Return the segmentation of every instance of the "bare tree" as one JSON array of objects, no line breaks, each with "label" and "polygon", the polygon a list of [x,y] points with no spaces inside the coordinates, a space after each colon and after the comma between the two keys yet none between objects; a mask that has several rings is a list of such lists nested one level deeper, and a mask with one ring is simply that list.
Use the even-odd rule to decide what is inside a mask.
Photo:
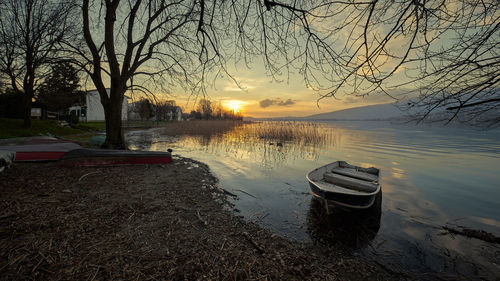
[{"label": "bare tree", "polygon": [[205,98],[199,99],[195,110],[190,113],[191,118],[198,119],[203,119],[207,120],[211,119],[216,120],[242,120],[243,118],[242,114],[238,112],[234,112],[232,109],[224,107],[221,102],[217,102],[211,101]]},{"label": "bare tree", "polygon": [[[448,108],[455,113],[448,118],[456,118],[461,110],[472,109],[470,119],[484,117],[491,122],[498,122],[499,47],[499,2],[495,0],[466,0],[444,1],[427,0],[397,1],[392,0],[342,1],[249,0],[245,1],[185,0],[170,1],[158,0],[82,0],[84,50],[77,45],[68,43],[78,55],[100,94],[106,117],[107,132],[106,147],[124,147],[121,125],[121,106],[125,91],[132,89],[147,92],[157,85],[163,85],[167,88],[178,85],[197,93],[204,93],[204,86],[221,75],[232,77],[226,66],[228,62],[252,63],[254,57],[260,56],[268,74],[273,79],[280,80],[297,72],[301,74],[307,87],[318,91],[321,97],[340,97],[344,95],[367,95],[384,93],[391,96],[394,88],[405,94],[393,97],[400,100],[412,100],[407,104],[424,110],[423,118],[440,108]],[[110,86],[110,96],[106,94],[105,85]]]},{"label": "bare tree", "polygon": [[201,99],[198,101],[197,110],[197,111],[201,113],[203,119],[211,119],[213,118],[214,108],[214,103],[207,99]]},{"label": "bare tree", "polygon": [[134,109],[139,116],[141,120],[141,121],[145,119],[148,120],[154,116],[154,111],[153,106],[149,100],[145,98],[143,98],[135,103],[135,107]]},{"label": "bare tree", "polygon": [[[436,112],[448,121],[455,120],[493,125],[500,123],[500,1],[475,0],[435,1],[429,0],[399,1],[380,0],[360,1],[315,1],[309,4],[302,1],[265,1],[264,4],[271,15],[263,17],[262,32],[267,34],[263,40],[267,50],[264,54],[269,65],[277,65],[274,61],[277,56],[285,59],[286,63],[281,65],[289,69],[290,65],[300,70],[308,86],[319,91],[322,97],[340,97],[349,93],[361,96],[384,93],[403,103],[405,109],[412,108],[420,120],[426,119]],[[282,67],[270,68],[272,73],[278,73]]]},{"label": "bare tree", "polygon": [[177,108],[175,100],[156,100],[154,103],[154,107],[156,119],[157,121],[161,121],[170,120],[174,113],[176,112]]},{"label": "bare tree", "polygon": [[60,58],[58,54],[59,44],[65,36],[69,35],[73,29],[68,19],[72,16],[72,1],[32,0],[1,0],[0,5],[0,71],[7,79],[11,88],[17,93],[24,96],[24,126],[31,127],[31,104],[37,88],[43,80],[45,72],[49,69],[48,65]]},{"label": "bare tree", "polygon": [[[99,1],[83,0],[82,10],[83,20],[83,39],[88,49],[83,50],[72,42],[66,42],[71,50],[81,58],[81,63],[89,75],[100,95],[101,101],[104,108],[106,121],[106,136],[105,147],[124,148],[124,143],[121,122],[122,101],[127,90],[134,90],[150,93],[152,85],[156,84],[161,85],[178,84],[192,89],[200,87],[196,74],[202,70],[196,62],[197,58],[197,38],[196,34],[200,13],[200,3],[196,1],[176,1],[142,0],[133,1],[107,0]],[[108,97],[106,90],[106,84],[111,89]],[[146,83],[149,87],[142,85]]]}]

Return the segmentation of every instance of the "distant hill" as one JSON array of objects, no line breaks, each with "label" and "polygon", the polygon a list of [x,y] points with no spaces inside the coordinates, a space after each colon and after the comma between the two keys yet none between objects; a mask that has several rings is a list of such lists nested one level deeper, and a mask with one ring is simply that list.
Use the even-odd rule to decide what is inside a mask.
[{"label": "distant hill", "polygon": [[392,103],[387,104],[382,104],[366,106],[358,107],[336,111],[331,112],[312,115],[300,118],[304,120],[386,120],[399,119],[404,116],[404,112],[402,112]]},{"label": "distant hill", "polygon": [[304,117],[294,117],[290,116],[286,117],[268,118],[261,118],[245,117],[244,120],[252,121],[257,120],[274,120],[278,121],[295,120],[299,121],[318,120],[336,120],[340,121],[361,120],[390,120],[401,119],[406,115],[402,112],[393,104],[389,104],[382,104],[358,107],[336,111],[312,115]]},{"label": "distant hill", "polygon": [[[329,120],[334,121],[404,121],[421,121],[421,113],[426,111],[419,112],[419,108],[414,108],[408,111],[402,111],[397,108],[393,102],[388,104],[382,104],[358,107],[324,113],[317,114],[304,117],[293,117],[293,116],[273,118],[260,118],[246,117],[243,119],[250,121],[266,120],[275,121],[325,121]],[[456,118],[449,124],[455,124],[466,123],[469,125],[486,128],[491,125],[492,120],[498,120],[498,111],[492,111],[485,113],[479,118],[471,121],[467,113],[462,111],[456,116],[454,116],[455,112],[448,111],[444,108],[438,108],[425,117],[425,122],[434,123],[448,124],[451,118]]]}]

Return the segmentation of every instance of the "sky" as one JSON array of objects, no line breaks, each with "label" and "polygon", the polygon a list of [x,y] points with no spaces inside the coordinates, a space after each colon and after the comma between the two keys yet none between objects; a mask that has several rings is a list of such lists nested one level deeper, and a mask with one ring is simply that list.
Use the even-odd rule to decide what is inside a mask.
[{"label": "sky", "polygon": [[[284,78],[277,82],[265,74],[265,69],[261,66],[254,64],[251,69],[241,67],[235,71],[235,77],[238,81],[241,88],[233,81],[227,78],[219,79],[213,87],[208,88],[206,97],[213,101],[218,102],[231,109],[235,109],[247,117],[265,118],[295,116],[300,117],[329,112],[355,107],[393,102],[394,100],[383,94],[376,94],[365,97],[346,96],[339,99],[327,98],[318,101],[319,95],[316,91],[307,88],[302,76],[297,73],[292,73],[289,79]],[[171,95],[168,99],[173,99],[188,112],[194,109],[196,97],[190,96],[180,91]]]},{"label": "sky", "polygon": [[[252,58],[249,67],[243,62],[237,62],[233,65],[227,65],[228,70],[238,82],[241,87],[227,77],[218,79],[213,86],[207,89],[207,96],[211,101],[218,102],[240,112],[245,116],[258,118],[279,117],[301,117],[351,108],[370,105],[394,102],[395,100],[384,94],[372,94],[367,97],[358,97],[348,92],[335,98],[326,98],[318,100],[321,96],[318,92],[307,87],[302,74],[296,69],[290,69],[289,77],[287,74],[280,77],[281,81],[275,81],[267,75],[263,60],[264,58],[256,56]],[[180,90],[172,90],[172,96],[168,99],[173,99],[188,112],[196,108],[195,102],[197,97],[192,97]],[[393,56],[402,56],[401,52],[405,52],[405,41],[409,38],[395,38],[386,46],[394,51]],[[395,65],[389,55],[380,55],[376,57],[384,62],[377,61],[381,72],[388,72],[393,69]],[[384,33],[384,26],[376,26],[369,30],[372,37],[380,33]],[[347,41],[335,38],[338,53]],[[345,30],[335,36],[349,38],[350,34]],[[323,78],[319,78],[322,87],[331,87],[335,85],[328,85]],[[309,68],[310,73],[317,72],[320,67],[314,65]],[[297,50],[291,50],[290,55],[295,52],[300,52],[304,51],[302,47],[297,47]],[[299,65],[304,62],[299,59],[290,64]],[[271,58],[273,62],[282,60],[278,53],[277,58]],[[315,26],[320,29],[322,22],[314,22]],[[314,60],[315,54],[310,54],[310,61]],[[323,69],[329,69],[328,65]],[[325,77],[331,76],[327,73]],[[287,64],[283,61],[283,65]]]},{"label": "sky", "polygon": [[[248,68],[244,66],[237,67],[230,72],[238,82],[240,87],[229,77],[218,78],[214,85],[207,85],[207,93],[205,97],[201,95],[193,96],[180,88],[172,89],[169,94],[155,93],[157,99],[173,100],[187,113],[196,109],[196,102],[201,98],[207,98],[213,102],[219,102],[225,107],[240,113],[246,117],[263,118],[286,117],[301,117],[351,108],[370,105],[394,102],[393,99],[384,94],[373,94],[363,97],[358,97],[354,95],[347,95],[336,98],[329,97],[319,100],[319,93],[307,87],[302,75],[296,72],[291,72],[289,77],[280,77],[281,81],[275,81],[267,75],[263,64],[256,62]],[[127,93],[126,95],[132,98],[129,103],[141,98],[140,94]],[[96,88],[88,78],[85,82],[87,90]]]},{"label": "sky", "polygon": [[[377,85],[371,82],[378,79],[384,79],[384,75],[394,70],[395,74],[381,84],[387,89],[385,82],[415,89],[421,82],[411,84],[409,80],[418,76],[422,69],[421,63],[417,60],[401,66],[397,63],[402,58],[420,59],[418,45],[427,51],[438,51],[457,35],[452,28],[449,34],[441,34],[442,24],[448,24],[440,17],[429,22],[429,29],[423,35],[417,32],[414,38],[411,31],[417,30],[418,21],[401,22],[401,31],[393,27],[399,17],[393,16],[406,10],[407,3],[403,2],[395,4],[390,1],[382,1],[374,13],[373,18],[365,13],[371,9],[364,3],[365,11],[347,1],[345,10],[343,5],[333,5],[327,9],[322,5],[317,6],[317,17],[293,18],[289,22],[285,14],[284,25],[288,28],[284,33],[279,29],[265,37],[276,44],[266,45],[268,57],[272,64],[280,66],[289,65],[300,67],[307,65],[308,75],[318,77],[317,72],[328,71],[335,71],[335,73],[327,73],[316,81],[312,78],[312,84],[335,88],[336,85],[325,85],[324,81],[338,81],[347,77],[347,82],[339,91],[345,95],[321,99],[319,93],[307,87],[302,75],[292,68],[290,76],[279,77],[283,81],[277,82],[268,76],[262,62],[263,58],[255,58],[248,69],[245,64],[229,66],[229,71],[239,83],[240,87],[228,77],[223,77],[207,88],[206,96],[192,96],[179,88],[169,88],[170,94],[166,95],[154,92],[161,99],[175,100],[187,113],[196,108],[196,101],[200,98],[207,98],[214,102],[221,103],[245,116],[261,118],[272,117],[300,117],[369,105],[390,103],[396,101],[382,93],[360,98],[346,91],[350,87],[354,87],[360,92],[373,89],[362,84]],[[251,13],[245,15],[245,36],[241,37],[230,32],[237,25],[222,26],[221,30],[220,49],[224,62],[240,57],[242,52],[232,52],[242,46],[236,38],[245,38],[245,46],[256,40],[256,45],[262,44],[259,28],[261,20]],[[173,70],[167,73],[184,86],[191,84],[178,78],[184,68],[199,70],[191,65],[198,60],[186,59],[182,54],[198,53],[197,44],[185,45],[171,44],[173,56],[178,52],[180,57],[164,64],[157,62],[163,70],[170,62]],[[325,36],[324,45],[303,44],[311,38],[304,36],[302,22],[307,22],[318,35]],[[463,14],[459,2],[445,5],[451,18]],[[409,97],[403,93],[409,89],[398,88],[389,93],[404,100]],[[282,23],[280,17],[263,17],[269,24]],[[247,54],[256,56],[262,55],[262,50],[249,47]],[[124,23],[128,21],[127,6],[123,5],[125,13],[119,14]],[[99,19],[102,6],[95,4],[95,19]],[[369,69],[364,61],[369,52],[370,62],[377,67]],[[143,67],[141,71],[157,72],[152,64]],[[441,2],[430,2],[429,5],[438,9],[444,9]],[[425,49],[424,40],[433,42],[434,49]],[[484,20],[497,19],[497,14],[491,14]],[[102,26],[98,20],[93,23],[96,30]],[[390,38],[388,42],[380,43],[380,38]],[[428,65],[431,72],[433,69],[434,61]],[[351,67],[363,65],[354,72]],[[192,81],[198,88],[197,77]],[[407,48],[411,43],[415,44],[407,52]],[[362,79],[363,75],[376,79]],[[156,83],[155,79],[148,79],[149,83]],[[183,43],[183,34],[177,37]],[[171,51],[168,47],[160,53]],[[304,54],[309,54],[305,64]],[[202,82],[209,84],[208,79],[203,79]],[[370,20],[366,28],[364,22]],[[369,43],[362,45],[363,39]],[[123,36],[122,43],[128,39]],[[367,48],[366,53],[361,47]],[[244,4],[242,11],[246,11]],[[174,15],[179,12],[173,10]]]},{"label": "sky", "polygon": [[[394,102],[393,99],[384,94],[374,94],[367,97],[357,97],[349,93],[344,96],[338,96],[338,98],[326,98],[319,100],[320,94],[312,89],[308,88],[302,74],[296,69],[291,69],[276,81],[269,76],[264,65],[264,58],[257,55],[251,56],[250,60],[236,58],[241,56],[241,52],[228,51],[229,57],[225,66],[230,74],[237,80],[238,84],[227,76],[218,79],[211,85],[212,79],[206,79],[207,83],[206,96],[192,96],[179,88],[170,88],[170,95],[163,97],[170,100],[174,100],[182,107],[184,112],[189,112],[196,109],[196,101],[200,98],[206,98],[236,111],[247,117],[263,118],[282,117],[301,117],[356,107]],[[304,62],[300,59],[293,59],[294,63],[284,61],[279,52],[269,52],[275,56],[270,60],[280,66],[290,64],[301,67]],[[287,57],[304,51],[304,47],[297,47],[296,51],[293,47]],[[314,65],[309,68],[309,72],[315,72],[318,67]],[[302,42],[303,38],[299,36],[296,42]],[[349,37],[349,34],[340,34],[336,35]],[[401,48],[401,42],[398,42],[397,47]],[[324,87],[334,86],[325,83]],[[343,44],[339,44],[338,48],[342,49]],[[310,54],[310,61],[314,55]],[[228,45],[234,48],[233,44]],[[313,23],[316,25],[321,23]]]}]

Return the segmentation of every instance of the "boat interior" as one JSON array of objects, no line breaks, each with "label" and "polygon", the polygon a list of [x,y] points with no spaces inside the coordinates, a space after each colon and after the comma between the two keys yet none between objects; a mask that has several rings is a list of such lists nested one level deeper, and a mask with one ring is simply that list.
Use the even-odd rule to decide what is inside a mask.
[{"label": "boat interior", "polygon": [[338,192],[353,194],[364,194],[377,192],[379,190],[380,186],[378,182],[379,173],[379,169],[373,168],[364,168],[352,165],[349,164],[343,161],[338,161],[319,168],[313,171],[309,174],[309,179],[313,181],[321,188],[327,191]]}]

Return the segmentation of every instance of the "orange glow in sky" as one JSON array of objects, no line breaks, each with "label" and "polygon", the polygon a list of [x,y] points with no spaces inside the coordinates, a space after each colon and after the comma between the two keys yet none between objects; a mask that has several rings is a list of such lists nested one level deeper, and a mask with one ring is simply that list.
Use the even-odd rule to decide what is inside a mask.
[{"label": "orange glow in sky", "polygon": [[238,113],[241,112],[242,108],[246,103],[246,102],[239,100],[226,100],[228,101],[223,101],[223,105],[234,112],[234,113]]}]

